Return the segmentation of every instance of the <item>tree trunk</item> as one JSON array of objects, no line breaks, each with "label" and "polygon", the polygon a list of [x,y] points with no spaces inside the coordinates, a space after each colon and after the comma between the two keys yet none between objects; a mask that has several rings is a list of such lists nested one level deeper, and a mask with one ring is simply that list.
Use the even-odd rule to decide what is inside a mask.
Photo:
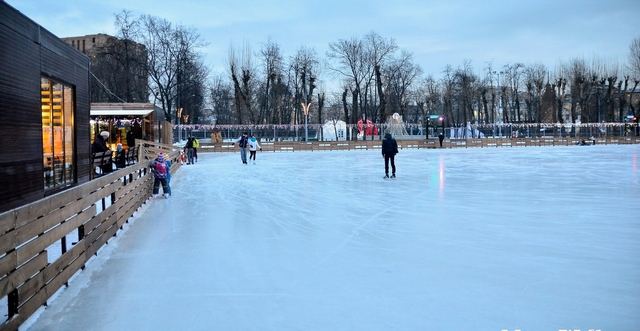
[{"label": "tree trunk", "polygon": [[349,124],[349,111],[347,101],[348,88],[345,88],[342,94],[343,112],[344,110],[345,119],[345,123]]},{"label": "tree trunk", "polygon": [[379,119],[380,123],[385,123],[386,119],[386,112],[385,114],[386,107],[386,103],[384,91],[383,92],[382,85],[381,74],[379,65],[376,65],[374,69],[375,69],[376,84],[377,88],[377,92],[379,97],[379,101],[380,101],[378,113],[379,113]]}]

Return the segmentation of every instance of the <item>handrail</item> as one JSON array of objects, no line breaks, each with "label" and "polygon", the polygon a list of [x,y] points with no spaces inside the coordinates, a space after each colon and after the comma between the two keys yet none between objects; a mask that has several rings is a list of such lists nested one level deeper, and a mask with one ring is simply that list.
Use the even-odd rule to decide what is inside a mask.
[{"label": "handrail", "polygon": [[[143,161],[42,199],[0,214],[0,297],[7,296],[9,318],[0,324],[0,330],[15,330],[42,305],[79,270],[83,268],[85,264],[123,225],[129,218],[151,195],[153,178],[148,168],[148,162]],[[174,173],[180,168],[180,162],[176,162],[179,155],[179,149],[169,149],[167,158],[173,160],[170,172]],[[141,160],[152,158],[152,151],[146,148],[155,144],[140,140]],[[68,237],[77,238],[73,243],[68,243]]]}]

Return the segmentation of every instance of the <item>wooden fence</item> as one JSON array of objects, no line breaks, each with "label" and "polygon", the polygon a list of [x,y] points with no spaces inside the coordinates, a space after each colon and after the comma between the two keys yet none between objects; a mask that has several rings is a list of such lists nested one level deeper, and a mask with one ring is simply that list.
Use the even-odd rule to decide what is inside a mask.
[{"label": "wooden fence", "polygon": [[140,159],[138,163],[78,186],[15,209],[0,214],[0,298],[6,297],[8,308],[8,319],[0,324],[0,330],[15,330],[69,280],[75,273],[84,268],[85,263],[113,236],[142,204],[151,196],[153,176],[148,169],[148,162],[159,151],[165,152],[172,161],[171,172],[176,173],[181,163],[176,161],[180,151],[174,150],[170,146],[138,140],[140,151]]},{"label": "wooden fence", "polygon": [[[584,139],[578,138],[565,138],[544,137],[538,138],[496,139],[487,138],[479,139],[444,139],[442,148],[468,148],[472,147],[481,148],[510,147],[551,146],[569,146],[578,144]],[[295,142],[291,141],[271,142],[259,143],[264,151],[280,152],[307,151],[344,150],[359,150],[380,149],[382,141],[378,140],[368,141],[342,141],[320,142]],[[427,140],[397,140],[398,147],[402,149],[411,148],[440,148],[438,139],[429,139]],[[584,140],[589,144],[640,144],[640,137],[608,137],[606,138],[599,138],[592,140]],[[227,152],[236,151],[238,147],[228,143],[219,144],[201,145],[199,152]]]}]

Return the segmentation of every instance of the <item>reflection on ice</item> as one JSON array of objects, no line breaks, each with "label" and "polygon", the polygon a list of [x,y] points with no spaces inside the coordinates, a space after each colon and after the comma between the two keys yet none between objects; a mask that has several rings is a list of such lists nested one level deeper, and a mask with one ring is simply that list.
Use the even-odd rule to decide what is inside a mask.
[{"label": "reflection on ice", "polygon": [[120,237],[112,255],[99,253],[100,270],[91,273],[92,263],[44,312],[31,329],[174,330],[178,329],[263,330],[536,330],[581,329],[640,330],[640,213],[637,163],[638,146],[585,146],[580,147],[431,150],[401,150],[396,159],[398,180],[383,180],[384,166],[379,151],[258,153],[257,164],[242,165],[238,154],[201,154],[198,164],[183,167],[173,179],[173,197],[153,201],[143,215]]},{"label": "reflection on ice", "polygon": [[440,196],[441,198],[444,194],[445,182],[445,161],[443,156],[439,156],[439,189]]}]

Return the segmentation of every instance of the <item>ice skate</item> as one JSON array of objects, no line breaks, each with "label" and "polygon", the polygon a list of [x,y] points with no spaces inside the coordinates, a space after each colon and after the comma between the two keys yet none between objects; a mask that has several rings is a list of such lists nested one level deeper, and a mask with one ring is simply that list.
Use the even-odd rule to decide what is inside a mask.
[{"label": "ice skate", "polygon": [[396,177],[396,175],[394,174],[392,174],[391,179],[395,179]]},{"label": "ice skate", "polygon": [[389,175],[387,174],[382,178],[385,179],[389,179]]}]

